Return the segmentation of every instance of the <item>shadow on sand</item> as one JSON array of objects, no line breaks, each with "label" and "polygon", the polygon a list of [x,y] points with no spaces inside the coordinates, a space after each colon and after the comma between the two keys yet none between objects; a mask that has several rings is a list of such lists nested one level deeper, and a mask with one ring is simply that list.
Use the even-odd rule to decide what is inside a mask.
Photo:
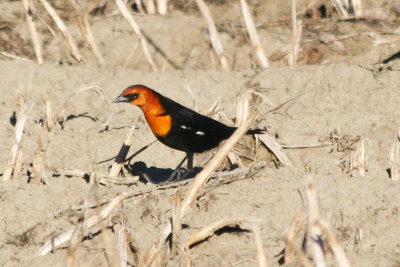
[{"label": "shadow on sand", "polygon": [[191,172],[187,172],[186,168],[180,168],[175,170],[168,168],[147,167],[146,163],[139,161],[129,165],[125,165],[126,169],[128,170],[131,175],[139,176],[140,181],[147,183],[159,184],[167,182],[179,181],[181,180],[190,179],[196,176],[203,168],[199,167],[195,167]]}]

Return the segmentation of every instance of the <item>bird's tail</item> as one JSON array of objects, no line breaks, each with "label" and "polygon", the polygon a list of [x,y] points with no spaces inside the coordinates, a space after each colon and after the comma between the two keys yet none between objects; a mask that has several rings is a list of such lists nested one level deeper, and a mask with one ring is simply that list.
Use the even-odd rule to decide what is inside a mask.
[{"label": "bird's tail", "polygon": [[246,133],[247,135],[256,134],[261,134],[267,131],[266,129],[249,129]]}]

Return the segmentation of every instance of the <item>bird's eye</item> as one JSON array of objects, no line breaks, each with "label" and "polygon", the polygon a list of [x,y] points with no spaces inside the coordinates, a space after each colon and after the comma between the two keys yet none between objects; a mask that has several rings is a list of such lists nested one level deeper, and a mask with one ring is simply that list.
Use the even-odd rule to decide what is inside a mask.
[{"label": "bird's eye", "polygon": [[137,93],[131,93],[133,94],[129,94],[127,97],[129,98],[129,101],[132,101],[138,98],[139,94]]}]

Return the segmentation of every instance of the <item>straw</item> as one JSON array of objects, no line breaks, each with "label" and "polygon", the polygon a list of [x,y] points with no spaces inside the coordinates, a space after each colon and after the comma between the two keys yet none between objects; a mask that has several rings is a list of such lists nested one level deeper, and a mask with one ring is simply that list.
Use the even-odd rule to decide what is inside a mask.
[{"label": "straw", "polygon": [[260,64],[262,68],[268,68],[269,64],[264,52],[264,50],[262,49],[258,34],[253,20],[247,4],[245,0],[240,0],[242,11],[243,16],[246,26],[247,30],[249,34],[250,40],[254,49]]},{"label": "straw", "polygon": [[47,1],[48,0],[39,0],[39,1],[43,6],[52,18],[63,35],[63,36],[66,40],[69,47],[71,51],[72,56],[79,62],[83,61],[84,59],[79,52],[76,44],[72,36],[68,30],[66,26],[62,20],[58,15],[54,9]]},{"label": "straw", "polygon": [[41,43],[39,38],[38,35],[35,24],[33,20],[33,11],[32,4],[31,0],[22,0],[22,1],[25,11],[27,22],[31,35],[33,45],[38,64],[43,64],[43,56],[41,50]]},{"label": "straw", "polygon": [[229,70],[229,68],[227,60],[224,54],[224,50],[221,42],[219,36],[218,32],[209,9],[203,0],[195,0],[195,1],[207,24],[210,37],[210,41],[213,47],[216,54],[219,58],[222,66],[225,70]]},{"label": "straw", "polygon": [[115,0],[116,3],[121,13],[133,30],[138,36],[141,42],[142,47],[146,58],[149,63],[151,66],[154,72],[157,72],[157,68],[152,58],[148,48],[148,44],[146,39],[143,35],[140,28],[129,11],[125,4],[122,0]]}]

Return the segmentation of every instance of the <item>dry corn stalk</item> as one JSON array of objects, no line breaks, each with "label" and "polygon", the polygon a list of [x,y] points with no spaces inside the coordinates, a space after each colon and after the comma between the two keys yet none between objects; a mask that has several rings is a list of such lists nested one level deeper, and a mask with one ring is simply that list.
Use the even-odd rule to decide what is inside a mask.
[{"label": "dry corn stalk", "polygon": [[262,68],[268,68],[269,64],[264,52],[264,50],[262,49],[258,34],[253,20],[247,4],[245,0],[240,0],[241,4],[243,17],[249,34],[250,40],[254,49],[258,59]]},{"label": "dry corn stalk", "polygon": [[128,263],[128,253],[127,255],[128,249],[127,230],[124,224],[123,224],[118,232],[118,243],[117,247],[119,252],[120,266],[121,267],[126,267]]},{"label": "dry corn stalk", "polygon": [[47,146],[48,141],[46,136],[47,134],[45,130],[44,131],[44,127],[39,124],[37,126],[37,147],[34,158],[32,170],[30,179],[30,183],[37,184],[40,182],[44,174],[44,168],[45,154]]},{"label": "dry corn stalk", "polygon": [[296,240],[297,231],[296,229],[298,225],[303,218],[303,212],[300,210],[298,210],[292,220],[292,222],[289,230],[285,240],[285,245],[284,256],[285,264],[289,264],[293,262],[294,251],[293,250],[292,246],[294,243],[295,238]]},{"label": "dry corn stalk", "polygon": [[362,5],[361,0],[352,0],[353,7],[354,13],[356,17],[361,17],[363,14],[362,9]]},{"label": "dry corn stalk", "polygon": [[132,126],[129,133],[128,134],[125,141],[120,150],[118,154],[115,159],[115,161],[112,166],[112,168],[110,172],[110,176],[113,177],[117,177],[121,171],[122,168],[129,150],[132,143],[133,138],[133,134],[135,127],[136,126]]},{"label": "dry corn stalk", "polygon": [[254,224],[253,227],[253,231],[255,239],[256,246],[256,250],[258,266],[261,267],[266,267],[268,266],[264,250],[260,234],[259,227],[258,225]]},{"label": "dry corn stalk", "polygon": [[39,38],[38,35],[35,24],[33,20],[33,8],[31,0],[22,0],[24,6],[27,22],[31,35],[33,45],[38,64],[43,64],[43,57],[41,49],[41,43]]},{"label": "dry corn stalk", "polygon": [[389,160],[390,168],[390,178],[393,180],[399,180],[400,174],[400,131],[399,134],[397,137],[397,139],[393,145],[392,149],[390,153],[390,162]]},{"label": "dry corn stalk", "polygon": [[154,2],[154,0],[146,0],[146,9],[148,14],[156,14],[156,8]]},{"label": "dry corn stalk", "polygon": [[289,158],[287,157],[286,153],[283,152],[281,145],[266,133],[264,133],[258,135],[259,140],[274,154],[280,163],[284,166],[291,166],[293,165]]},{"label": "dry corn stalk", "polygon": [[295,66],[297,61],[298,54],[300,50],[300,43],[302,32],[302,20],[298,20],[297,18],[296,7],[296,1],[298,0],[292,0],[292,27],[293,33],[291,45],[291,48],[289,52],[288,62],[289,66]]},{"label": "dry corn stalk", "polygon": [[317,198],[317,194],[313,186],[312,181],[312,177],[309,175],[307,183],[306,192],[308,207],[308,229],[309,239],[311,242],[311,246],[313,253],[315,266],[320,267],[324,267],[328,264],[326,264],[324,251],[322,245],[322,232],[318,224],[320,219],[319,214],[319,210]]},{"label": "dry corn stalk", "polygon": [[66,40],[71,51],[72,56],[79,62],[83,61],[84,59],[79,52],[76,44],[72,36],[68,30],[66,26],[62,20],[58,15],[54,9],[47,1],[48,0],[39,0],[39,1],[43,6],[52,18],[63,35]]},{"label": "dry corn stalk", "polygon": [[174,256],[178,254],[178,251],[180,243],[180,239],[182,228],[180,217],[181,207],[182,194],[180,190],[178,189],[174,195],[173,200],[173,208],[172,229],[173,235],[172,248],[171,255]]},{"label": "dry corn stalk", "polygon": [[104,66],[104,60],[99,50],[93,35],[89,21],[88,17],[88,13],[87,11],[82,9],[81,5],[76,1],[78,0],[70,0],[70,1],[76,12],[76,15],[79,27],[82,34],[87,43],[90,47],[98,61],[100,65]]},{"label": "dry corn stalk", "polygon": [[211,13],[209,9],[203,0],[195,0],[195,1],[207,24],[210,37],[210,41],[213,47],[216,54],[219,58],[222,66],[225,70],[229,70],[229,68],[227,60],[224,54],[224,50],[222,44],[220,40],[219,35],[212,17]]},{"label": "dry corn stalk", "polygon": [[[12,146],[8,161],[8,166],[4,170],[2,178],[2,181],[9,181],[13,175],[14,180],[20,172],[22,167],[23,150],[21,150],[23,133],[25,124],[27,119],[30,108],[26,102],[24,96],[21,94],[17,94],[17,122],[15,126],[15,144]],[[14,176],[13,174],[14,169]]]},{"label": "dry corn stalk", "polygon": [[184,245],[184,247],[189,247],[212,236],[216,231],[220,229],[230,225],[234,226],[244,220],[240,219],[230,219],[224,218],[203,228],[197,232],[196,232],[189,237],[186,241]]},{"label": "dry corn stalk", "polygon": [[48,132],[52,132],[54,125],[56,121],[56,119],[57,118],[53,117],[53,114],[51,102],[47,93],[45,93],[43,97],[44,103],[45,103],[46,113],[46,118],[45,120]]},{"label": "dry corn stalk", "polygon": [[332,0],[334,6],[341,18],[348,18],[348,13],[347,11],[343,5],[342,1],[340,0]]},{"label": "dry corn stalk", "polygon": [[125,4],[122,0],[115,0],[116,3],[121,13],[133,30],[138,36],[141,42],[142,47],[146,58],[150,64],[154,72],[157,72],[157,68],[151,56],[150,52],[148,48],[148,44],[145,38],[142,33],[140,28],[129,11]]},{"label": "dry corn stalk", "polygon": [[334,235],[328,224],[322,220],[319,221],[319,226],[326,238],[326,240],[334,256],[337,263],[337,266],[344,267],[349,267],[351,266],[348,260],[343,247]]},{"label": "dry corn stalk", "polygon": [[[249,107],[248,92],[246,92],[237,98],[237,110],[236,117],[235,126],[238,127],[246,121],[248,117],[249,113]],[[243,167],[243,163],[234,151],[230,151],[227,156],[232,165],[236,165],[240,167],[240,168]]]},{"label": "dry corn stalk", "polygon": [[325,259],[324,243],[328,246],[335,258],[337,266],[346,267],[350,267],[350,264],[348,260],[343,247],[336,238],[332,232],[328,224],[320,218],[317,198],[317,194],[313,186],[312,181],[312,177],[309,175],[306,190],[309,214],[308,212],[308,230],[309,238],[313,250],[314,262],[315,266],[327,266]]},{"label": "dry corn stalk", "polygon": [[157,9],[158,13],[162,15],[166,15],[167,11],[167,4],[168,0],[157,0]]},{"label": "dry corn stalk", "polygon": [[355,151],[352,152],[350,160],[350,168],[352,171],[357,170],[359,171],[360,175],[364,176],[366,171],[367,171],[367,165],[366,165],[368,154],[368,148],[369,150],[368,141],[363,137],[361,137],[356,147]]},{"label": "dry corn stalk", "polygon": [[[108,217],[112,210],[116,207],[125,199],[129,196],[128,192],[124,191],[116,197],[110,201],[108,205],[103,208],[100,212],[90,217],[84,221],[83,228],[85,230],[89,229]],[[74,231],[75,227],[53,239],[46,242],[39,250],[35,255],[35,257],[46,255],[49,252],[54,248],[58,247],[64,243],[70,240]]]}]

